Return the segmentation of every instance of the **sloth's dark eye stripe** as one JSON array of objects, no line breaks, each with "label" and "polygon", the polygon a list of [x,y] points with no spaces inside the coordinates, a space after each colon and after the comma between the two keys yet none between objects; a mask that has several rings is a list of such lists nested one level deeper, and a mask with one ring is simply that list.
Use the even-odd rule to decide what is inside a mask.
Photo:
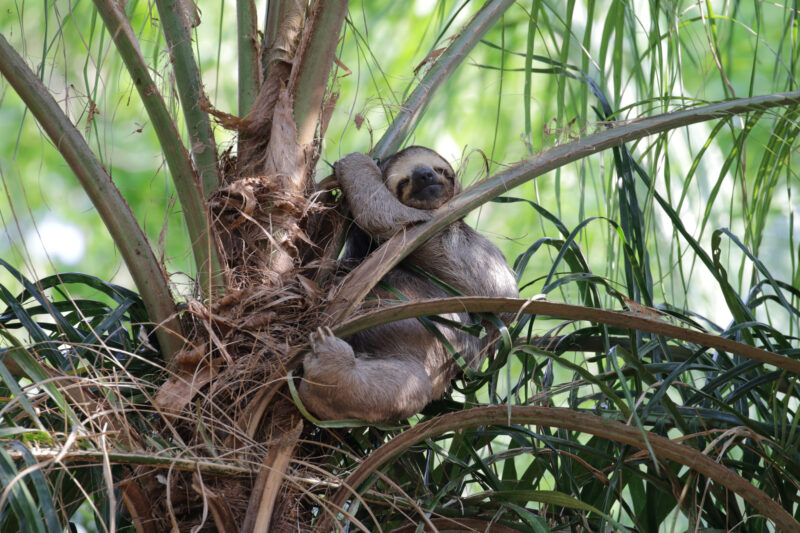
[{"label": "sloth's dark eye stripe", "polygon": [[433,170],[437,173],[443,176],[453,183],[454,180],[454,175],[449,171],[442,167],[434,167]]},{"label": "sloth's dark eye stripe", "polygon": [[397,185],[397,189],[398,193],[409,184],[409,179],[407,178],[403,178],[405,179],[400,180]]}]

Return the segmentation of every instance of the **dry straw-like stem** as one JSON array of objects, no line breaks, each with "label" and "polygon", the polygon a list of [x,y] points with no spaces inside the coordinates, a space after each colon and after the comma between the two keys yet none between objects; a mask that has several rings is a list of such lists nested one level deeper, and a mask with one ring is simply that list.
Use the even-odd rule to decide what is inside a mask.
[{"label": "dry straw-like stem", "polygon": [[302,420],[296,426],[281,439],[272,443],[268,452],[265,457],[260,471],[254,485],[250,500],[250,504],[242,528],[242,533],[268,531],[275,507],[279,491],[289,466],[292,455],[303,427]]},{"label": "dry straw-like stem", "polygon": [[[171,456],[160,456],[149,453],[134,453],[111,451],[78,450],[65,452],[60,449],[39,449],[31,451],[32,455],[40,461],[45,461],[57,458],[64,463],[82,463],[95,464],[99,462],[106,456],[110,462],[114,464],[134,466],[143,466],[166,469],[170,468],[181,471],[192,472],[199,471],[210,474],[218,474],[230,476],[247,476],[252,475],[253,469],[233,461],[225,463],[197,458],[191,458]],[[15,459],[21,458],[19,453],[9,452],[11,457]]]}]

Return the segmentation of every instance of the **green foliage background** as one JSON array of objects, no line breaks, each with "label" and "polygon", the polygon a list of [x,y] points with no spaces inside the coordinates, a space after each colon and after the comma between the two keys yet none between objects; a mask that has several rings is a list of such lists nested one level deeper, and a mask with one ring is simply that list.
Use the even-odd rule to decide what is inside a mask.
[{"label": "green foliage background", "polygon": [[[622,236],[610,221],[621,221],[620,190],[637,195],[645,234],[627,244],[646,250],[649,262],[640,269],[652,276],[652,304],[722,334],[750,342],[764,330],[761,345],[796,359],[800,324],[800,223],[798,219],[797,108],[780,109],[708,122],[652,136],[627,146],[651,183],[623,184],[612,151],[588,157],[509,191],[507,195],[528,199],[553,214],[574,237],[594,277],[590,279],[560,260],[557,247],[547,246],[566,236],[527,203],[488,203],[467,218],[501,247],[510,261],[539,244],[520,280],[523,297],[546,292],[551,300],[583,304],[580,282],[588,281],[600,292],[600,306],[620,308],[614,290],[634,298],[632,276],[626,276]],[[459,165],[466,186],[514,162],[604,128],[608,120],[624,121],[726,99],[795,90],[800,47],[797,6],[758,2],[535,0],[515,3],[431,101],[408,144],[431,146]],[[638,360],[652,355],[655,339],[636,358],[621,350],[588,361],[582,353],[565,353],[552,367],[519,351],[493,381],[470,398],[486,403],[508,402],[520,374],[536,384],[565,388],[548,392],[547,404],[599,412],[614,406],[590,384],[570,387],[577,365],[599,376],[631,407],[637,399],[654,400],[640,406],[644,425],[676,438],[712,419],[722,427],[758,428],[759,437],[731,453],[731,463],[764,491],[775,486],[790,514],[800,514],[792,488],[799,485],[797,376],[779,377],[772,367],[755,369],[741,358],[693,353],[697,366],[678,368],[673,361]],[[35,69],[77,124],[131,206],[163,260],[181,297],[190,296],[193,262],[178,203],[156,138],[126,71],[90,2],[20,2],[3,9],[0,31]],[[132,282],[100,220],[65,163],[8,85],[0,78],[0,176],[5,191],[0,195],[0,256],[31,279],[76,269],[132,288]],[[351,151],[367,152],[386,128],[437,52],[482,5],[476,1],[352,2],[337,55],[340,60],[331,89],[341,95],[325,138],[317,179],[327,176],[330,164]],[[510,458],[469,451],[483,438],[512,448],[520,434],[488,435],[478,431],[425,443],[440,456],[432,475],[435,483],[459,485],[467,495],[489,486],[501,493],[536,478],[539,488],[562,491],[640,530],[657,531],[670,512],[668,527],[678,530],[698,517],[682,515],[652,487],[668,492],[649,468],[630,467],[640,475],[624,485],[620,461],[609,476],[622,487],[619,504],[613,487],[600,489],[584,468],[585,459],[615,461],[620,449],[599,438],[554,431],[543,436],[548,446],[588,453],[574,471],[534,464],[524,452]],[[218,110],[236,113],[236,7],[225,0],[199,3],[202,23],[193,37],[207,95]],[[153,74],[175,117],[181,114],[154,5],[139,0],[124,5]],[[77,225],[87,240],[86,254],[75,265],[36,254],[36,228],[49,218]],[[395,479],[410,480],[426,466],[418,456],[393,466]],[[662,397],[687,406],[675,426],[667,424]],[[487,479],[452,482],[464,456],[476,460],[470,474]],[[704,509],[708,522],[723,523],[727,500],[716,495],[717,510]],[[717,257],[724,270],[710,271],[698,257],[698,249]],[[0,284],[15,293],[21,288],[9,271],[0,268]],[[774,441],[780,453],[750,449],[759,438]],[[546,526],[524,509],[518,514],[535,532]],[[753,317],[737,316],[736,297],[752,305]],[[445,492],[430,495],[421,482],[414,486],[434,507]],[[659,388],[660,379],[674,370],[681,385]],[[217,141],[232,147],[234,135],[216,126]],[[575,500],[557,500],[551,504],[585,511]],[[759,478],[768,462],[777,480]],[[769,528],[755,517],[745,531]],[[688,485],[685,472],[673,467],[672,474]],[[537,318],[537,330],[557,324]],[[534,401],[526,380],[524,401]],[[691,244],[677,227],[682,223],[691,237]],[[669,209],[660,208],[656,195],[664,198]],[[541,494],[528,501],[549,503]],[[76,285],[74,297],[89,289]]]},{"label": "green foliage background", "polygon": [[[599,103],[582,82],[552,73],[553,66],[535,59],[526,70],[530,10],[536,10],[531,53],[574,66],[596,81],[622,120],[706,101],[792,89],[794,64],[790,9],[756,2],[729,6],[612,2],[520,3],[509,10],[500,26],[494,27],[432,102],[410,142],[434,147],[456,162],[466,160],[463,181],[470,184],[486,174],[482,154],[488,156],[490,171],[600,127],[592,108]],[[88,1],[68,6],[20,3],[3,18],[0,28],[40,71],[40,75],[68,107],[151,237],[164,255],[169,272],[192,272],[187,240],[157,142],[113,46]],[[716,134],[692,175],[686,178],[713,127],[704,123],[635,145],[661,193],[674,199],[695,238],[707,246],[712,228],[726,225],[748,245],[758,245],[759,255],[779,279],[798,281],[792,149],[782,155],[770,176],[757,176],[765,153],[769,125],[758,125],[736,154],[742,122],[735,120]],[[365,2],[350,12],[341,44],[341,61],[353,72],[334,83],[341,96],[325,142],[323,158],[329,163],[352,151],[366,151],[386,126],[414,82],[414,69],[433,51],[447,44],[447,39],[479,6],[475,2]],[[4,180],[2,255],[40,275],[68,266],[28,256],[23,247],[36,245],[31,229],[49,215],[77,225],[87,237],[86,256],[72,268],[130,284],[112,244],[73,177],[13,93],[4,86],[0,116],[6,133],[0,140],[0,168]],[[533,199],[558,216],[570,229],[589,216],[617,216],[612,157],[609,151],[524,186],[511,194]],[[687,287],[688,278],[705,276],[677,247],[667,220],[653,208],[646,210],[649,246],[661,276],[655,285],[663,300],[701,312],[719,310],[720,293],[706,282]],[[195,40],[206,90],[213,104],[221,110],[235,111],[235,14],[230,3],[201,5],[203,32]],[[488,205],[470,217],[512,257],[553,229],[523,205]],[[134,0],[125,7],[171,107],[177,109],[166,53],[148,4]],[[619,253],[613,236],[602,223],[591,223],[579,238],[594,271],[616,280],[612,257]],[[736,250],[728,254],[742,293],[749,287],[751,267]],[[708,211],[709,196],[717,186],[720,192]],[[217,126],[219,141],[232,136]],[[524,87],[530,78],[530,98]]]}]

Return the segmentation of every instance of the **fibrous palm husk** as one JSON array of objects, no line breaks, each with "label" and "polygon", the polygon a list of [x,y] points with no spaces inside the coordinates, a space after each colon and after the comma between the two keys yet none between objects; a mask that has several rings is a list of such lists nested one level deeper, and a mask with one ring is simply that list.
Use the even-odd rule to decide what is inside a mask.
[{"label": "fibrous palm husk", "polygon": [[[184,318],[190,330],[184,350],[177,356],[172,377],[161,387],[153,403],[162,414],[164,438],[181,443],[180,453],[235,466],[235,472],[185,471],[138,470],[129,487],[132,502],[150,502],[136,507],[137,524],[155,524],[155,529],[242,531],[265,528],[268,521],[270,531],[305,530],[317,498],[325,494],[325,483],[312,494],[292,480],[323,478],[332,453],[322,432],[303,420],[287,389],[288,375],[307,347],[308,334],[328,322],[325,312],[335,279],[336,261],[344,224],[340,207],[326,188],[315,192],[311,177],[319,154],[318,139],[307,145],[299,144],[292,110],[291,77],[299,44],[303,39],[305,2],[287,3],[289,11],[270,50],[264,80],[248,117],[224,122],[239,130],[238,155],[225,154],[222,161],[223,185],[207,200],[227,283],[224,296],[187,302]],[[324,133],[336,96],[331,94],[320,108],[320,131]]]},{"label": "fibrous palm husk", "polygon": [[[329,260],[336,228],[342,229],[341,217],[333,207],[320,202],[320,197],[330,199],[329,195],[307,197],[287,190],[279,177],[244,177],[220,189],[211,199],[230,282],[229,292],[214,301],[188,301],[185,316],[191,323],[190,343],[178,357],[176,374],[162,386],[154,404],[170,417],[173,430],[198,457],[235,459],[235,464],[252,467],[252,477],[175,472],[168,482],[143,485],[151,501],[161,500],[168,487],[183,495],[172,503],[172,512],[182,529],[197,526],[204,505],[213,512],[204,527],[219,529],[212,517],[228,517],[235,522],[235,532],[246,520],[258,472],[273,467],[263,463],[273,445],[296,433],[289,456],[302,458],[309,453],[298,448],[300,415],[286,388],[287,374],[307,346],[308,335],[319,325],[326,323],[327,296],[335,280],[335,261]],[[276,496],[274,516],[285,525],[273,522],[270,531],[297,530],[310,504],[297,487],[284,483]],[[287,261],[291,268],[275,272],[276,258]],[[164,513],[154,512],[153,517],[170,516],[169,509],[163,508]],[[283,240],[276,239],[274,227],[281,227]],[[293,476],[303,473],[292,464]],[[302,437],[314,429],[308,423]],[[320,456],[319,464],[329,460]]]}]

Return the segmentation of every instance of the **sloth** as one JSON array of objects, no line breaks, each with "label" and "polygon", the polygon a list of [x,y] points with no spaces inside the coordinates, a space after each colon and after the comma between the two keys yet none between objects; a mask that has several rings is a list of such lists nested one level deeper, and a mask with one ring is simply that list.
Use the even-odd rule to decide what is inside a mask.
[{"label": "sloth", "polygon": [[[479,368],[496,330],[482,340],[457,328],[441,324],[426,325],[413,317],[374,327],[351,336],[345,341],[334,336],[329,328],[320,328],[310,336],[310,349],[303,361],[304,374],[299,390],[301,400],[308,409],[321,419],[355,418],[375,423],[405,419],[419,412],[431,401],[440,398],[461,369],[438,337],[427,328],[434,327],[473,369]],[[382,161],[380,167],[365,154],[353,153],[336,163],[335,172],[354,219],[355,226],[348,237],[343,259],[358,261],[387,239],[411,226],[431,219],[436,210],[461,191],[461,186],[448,162],[431,149],[412,145]],[[390,271],[370,294],[373,298],[398,300],[398,293],[410,301],[452,296],[423,271],[467,296],[518,297],[516,278],[499,249],[460,219],[441,231],[411,253],[401,264]],[[467,312],[440,315],[452,323],[471,324]]]}]

